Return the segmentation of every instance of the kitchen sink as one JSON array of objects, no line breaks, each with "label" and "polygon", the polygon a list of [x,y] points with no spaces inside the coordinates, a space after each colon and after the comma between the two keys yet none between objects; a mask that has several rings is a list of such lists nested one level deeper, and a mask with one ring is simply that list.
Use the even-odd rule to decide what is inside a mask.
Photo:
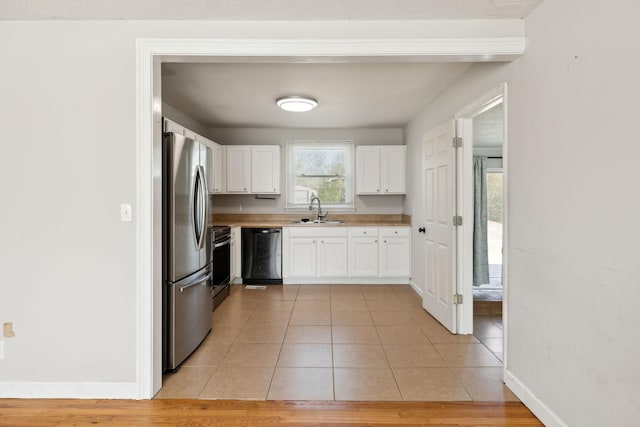
[{"label": "kitchen sink", "polygon": [[344,224],[345,222],[346,221],[338,220],[296,220],[291,223],[297,224],[314,225],[333,225]]}]

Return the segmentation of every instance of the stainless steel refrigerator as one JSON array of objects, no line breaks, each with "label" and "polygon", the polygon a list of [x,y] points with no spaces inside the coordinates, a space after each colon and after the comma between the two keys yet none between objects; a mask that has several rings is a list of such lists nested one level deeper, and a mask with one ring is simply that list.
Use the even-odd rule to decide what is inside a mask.
[{"label": "stainless steel refrigerator", "polygon": [[207,251],[208,191],[206,179],[207,173],[207,148],[204,144],[174,133],[170,132],[163,135],[163,343],[164,350],[163,363],[164,371],[176,371],[179,366],[199,345],[211,329],[212,296],[210,284],[211,275],[209,257]]}]

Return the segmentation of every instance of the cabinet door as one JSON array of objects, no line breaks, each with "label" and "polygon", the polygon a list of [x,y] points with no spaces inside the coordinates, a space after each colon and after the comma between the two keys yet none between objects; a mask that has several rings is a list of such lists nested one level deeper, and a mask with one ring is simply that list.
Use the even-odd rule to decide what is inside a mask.
[{"label": "cabinet door", "polygon": [[378,264],[379,250],[378,237],[351,237],[349,241],[349,277],[378,277]]},{"label": "cabinet door", "polygon": [[251,193],[265,193],[278,194],[280,191],[279,181],[280,181],[280,146],[251,146]]},{"label": "cabinet door", "polygon": [[226,190],[230,193],[250,193],[251,169],[251,146],[226,146]]},{"label": "cabinet door", "polygon": [[380,153],[380,147],[374,146],[358,146],[356,149],[356,190],[357,194],[381,194]]},{"label": "cabinet door", "polygon": [[317,277],[347,277],[348,273],[348,266],[347,257],[348,253],[347,238],[339,237],[320,237],[318,241],[318,268]]},{"label": "cabinet door", "polygon": [[224,183],[225,173],[225,151],[220,144],[214,143],[213,150],[213,180],[210,184],[213,193],[223,193],[225,187]]},{"label": "cabinet door", "polygon": [[410,276],[410,237],[388,237],[380,236],[380,251],[380,277],[393,277],[402,278]]},{"label": "cabinet door", "polygon": [[289,266],[289,276],[293,278],[310,278],[316,276],[316,261],[317,255],[316,242],[316,238],[289,238],[289,258],[288,262]]},{"label": "cabinet door", "polygon": [[404,194],[406,191],[406,146],[384,146],[381,150],[381,193],[388,194]]}]

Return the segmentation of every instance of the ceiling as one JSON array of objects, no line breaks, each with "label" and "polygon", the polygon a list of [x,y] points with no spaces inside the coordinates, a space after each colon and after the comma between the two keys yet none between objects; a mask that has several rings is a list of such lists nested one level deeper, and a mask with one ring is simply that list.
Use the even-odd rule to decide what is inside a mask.
[{"label": "ceiling", "polygon": [[456,19],[518,19],[526,16],[543,0],[303,0],[132,0],[95,0],[89,1],[67,0],[0,0],[0,20],[184,20],[405,20]]},{"label": "ceiling", "polygon": [[[470,63],[450,63],[164,63],[162,71],[162,97],[164,102],[207,127],[337,128],[368,128],[401,127],[407,124],[445,88],[469,67]],[[285,112],[275,105],[276,99],[286,95],[299,95],[310,96],[318,101],[319,106],[310,112],[302,113]]]},{"label": "ceiling", "polygon": [[[163,101],[206,127],[374,128],[404,126],[432,101],[470,66],[469,62],[319,63],[255,63],[241,59],[236,63],[163,63],[162,90]],[[245,0],[100,0],[90,1],[68,0],[0,0],[0,20],[152,20],[327,21],[383,21],[519,19],[528,15],[543,0]],[[282,95],[308,95],[319,100],[319,107],[308,113],[287,113],[276,108],[275,100]]]}]

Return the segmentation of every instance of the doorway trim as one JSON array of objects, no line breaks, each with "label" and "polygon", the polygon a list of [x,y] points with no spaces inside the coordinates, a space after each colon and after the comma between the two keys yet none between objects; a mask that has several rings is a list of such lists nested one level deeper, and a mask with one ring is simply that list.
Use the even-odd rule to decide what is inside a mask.
[{"label": "doorway trim", "polygon": [[285,62],[298,60],[322,62],[377,61],[510,61],[525,53],[525,37],[481,38],[457,38],[368,39],[137,39],[136,44],[136,264],[136,394],[132,398],[151,399],[160,388],[162,379],[161,322],[162,253],[161,212],[161,107],[160,66],[162,62],[188,57],[228,62],[234,59],[244,61],[250,57],[276,59]]},{"label": "doorway trim", "polygon": [[[467,220],[463,222],[462,231],[459,236],[458,268],[459,282],[459,291],[463,296],[463,301],[470,301],[469,305],[464,303],[458,313],[459,334],[473,334],[473,214],[473,119],[502,101],[504,108],[503,135],[503,200],[505,201],[503,211],[503,303],[502,307],[503,315],[504,346],[506,349],[507,337],[507,325],[508,295],[507,270],[508,266],[506,246],[508,241],[508,205],[507,201],[508,187],[508,165],[507,116],[508,112],[507,101],[507,83],[502,83],[475,100],[460,111],[455,115],[458,136],[462,137],[464,142],[461,163],[458,173],[459,190],[458,199],[459,211]],[[507,352],[504,351],[503,367],[507,367]]]}]

